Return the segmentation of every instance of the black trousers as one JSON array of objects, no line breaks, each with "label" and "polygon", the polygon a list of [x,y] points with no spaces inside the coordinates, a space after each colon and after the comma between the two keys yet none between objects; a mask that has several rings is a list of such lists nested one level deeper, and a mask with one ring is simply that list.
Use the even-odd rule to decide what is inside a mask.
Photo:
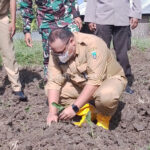
[{"label": "black trousers", "polygon": [[128,80],[128,83],[131,87],[133,80],[133,76],[131,72],[131,68],[128,57],[127,52],[127,51],[131,49],[131,33],[130,26],[123,26],[105,25],[101,25],[97,24],[95,34],[96,35],[102,38],[106,43],[109,49],[110,47],[111,41],[112,39],[114,49],[115,51],[117,60],[123,68],[126,76]]}]

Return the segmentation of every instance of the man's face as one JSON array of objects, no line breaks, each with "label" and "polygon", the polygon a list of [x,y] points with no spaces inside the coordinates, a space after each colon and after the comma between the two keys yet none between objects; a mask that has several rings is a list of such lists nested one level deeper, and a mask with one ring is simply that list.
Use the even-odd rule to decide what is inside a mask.
[{"label": "man's face", "polygon": [[75,54],[75,42],[74,37],[72,37],[66,42],[61,41],[63,40],[57,39],[52,43],[50,45],[52,52],[53,55],[57,56],[62,63],[65,63],[71,59]]}]

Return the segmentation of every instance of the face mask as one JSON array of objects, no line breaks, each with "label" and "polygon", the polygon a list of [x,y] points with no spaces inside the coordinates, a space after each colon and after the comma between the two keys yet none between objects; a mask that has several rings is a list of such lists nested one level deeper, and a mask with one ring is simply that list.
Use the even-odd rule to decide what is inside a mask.
[{"label": "face mask", "polygon": [[63,55],[58,56],[59,59],[61,63],[66,63],[73,55],[73,54],[72,52],[69,56],[69,51],[67,49],[67,51],[62,54]]}]

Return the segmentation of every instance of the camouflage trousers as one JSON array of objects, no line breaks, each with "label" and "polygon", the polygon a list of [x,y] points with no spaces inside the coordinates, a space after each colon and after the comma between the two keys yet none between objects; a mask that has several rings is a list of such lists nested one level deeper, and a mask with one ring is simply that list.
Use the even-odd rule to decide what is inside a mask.
[{"label": "camouflage trousers", "polygon": [[[47,68],[49,60],[49,53],[51,49],[48,43],[48,38],[52,30],[61,27],[56,24],[52,24],[48,27],[50,28],[42,29],[40,29],[40,33],[42,37],[43,54],[44,60],[43,62],[44,66],[44,75],[46,78],[47,74]],[[73,22],[74,23],[71,23],[68,25],[62,28],[64,28],[70,30],[71,32],[75,32],[79,31],[79,29],[77,25]]]}]

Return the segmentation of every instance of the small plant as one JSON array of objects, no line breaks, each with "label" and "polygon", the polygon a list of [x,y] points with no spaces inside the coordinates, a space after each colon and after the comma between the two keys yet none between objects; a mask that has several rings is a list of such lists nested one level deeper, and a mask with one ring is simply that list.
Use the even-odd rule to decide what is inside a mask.
[{"label": "small plant", "polygon": [[[87,122],[91,128],[91,132],[89,132],[89,134],[93,139],[94,135],[93,128],[93,124],[91,120],[91,111],[88,111],[88,112],[85,118],[85,122]],[[54,102],[51,104],[58,109],[58,114],[60,114],[65,108],[61,105]]]},{"label": "small plant", "polygon": [[58,109],[58,114],[60,114],[65,108],[61,105],[54,102],[51,104]]},{"label": "small plant", "polygon": [[88,123],[91,128],[91,132],[88,134],[93,138],[94,137],[93,126],[93,124],[91,120],[91,111],[89,111],[86,116],[86,119],[85,119],[87,123]]},{"label": "small plant", "polygon": [[24,109],[26,112],[27,114],[29,111],[31,106],[30,105],[28,106]]}]

